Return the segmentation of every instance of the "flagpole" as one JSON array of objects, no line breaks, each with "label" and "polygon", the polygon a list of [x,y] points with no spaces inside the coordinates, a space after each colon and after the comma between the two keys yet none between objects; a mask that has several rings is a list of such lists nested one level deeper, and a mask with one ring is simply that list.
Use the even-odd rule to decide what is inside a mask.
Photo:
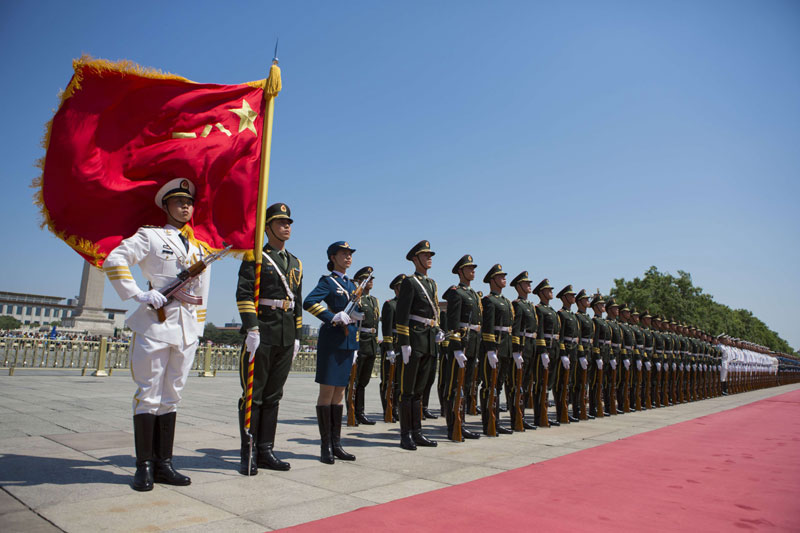
[{"label": "flagpole", "polygon": [[[276,51],[264,89],[264,98],[266,102],[262,125],[261,163],[260,167],[255,234],[253,253],[255,262],[254,303],[257,311],[260,294],[260,283],[262,263],[262,252],[265,228],[266,210],[269,176],[274,108],[274,101],[281,88],[281,75],[277,57],[277,42]],[[252,465],[254,435],[250,434],[254,364],[254,354],[250,355],[248,365],[244,428],[250,439],[248,474]]]}]

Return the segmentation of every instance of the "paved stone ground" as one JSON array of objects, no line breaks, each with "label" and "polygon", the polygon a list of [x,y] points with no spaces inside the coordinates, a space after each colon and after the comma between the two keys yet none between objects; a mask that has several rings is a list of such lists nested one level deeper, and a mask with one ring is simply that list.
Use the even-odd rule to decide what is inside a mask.
[{"label": "paved stone ground", "polygon": [[[462,443],[446,442],[444,420],[424,421],[427,434],[439,440],[439,447],[408,452],[399,448],[398,424],[343,428],[344,447],[358,456],[357,462],[325,465],[318,461],[319,444],[314,409],[317,387],[311,374],[290,375],[281,408],[276,449],[280,457],[292,463],[291,472],[262,471],[251,479],[237,474],[239,442],[235,408],[240,390],[236,374],[222,374],[214,378],[190,377],[179,412],[174,463],[194,480],[190,487],[157,486],[151,493],[136,493],[128,485],[134,470],[131,405],[134,387],[126,371],[107,378],[82,377],[71,372],[18,370],[15,376],[0,377],[0,531],[74,531],[264,531],[297,524],[483,477],[734,407],[800,388],[792,385],[536,431]],[[376,380],[368,388],[367,413],[377,420],[380,408]],[[468,426],[477,431],[480,417],[468,417]]]}]

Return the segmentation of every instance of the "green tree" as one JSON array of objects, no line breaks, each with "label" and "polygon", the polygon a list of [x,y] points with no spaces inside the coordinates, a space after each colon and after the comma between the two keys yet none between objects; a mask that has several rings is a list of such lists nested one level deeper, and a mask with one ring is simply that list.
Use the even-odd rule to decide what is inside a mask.
[{"label": "green tree", "polygon": [[209,340],[216,344],[237,345],[242,344],[244,337],[238,330],[222,330],[214,325],[213,323],[208,323],[205,327],[204,334],[201,338],[201,343]]},{"label": "green tree", "polygon": [[687,272],[679,270],[677,276],[659,271],[655,266],[651,266],[642,277],[627,281],[623,278],[615,279],[611,294],[619,301],[634,305],[638,310],[644,310],[694,325],[712,334],[724,333],[766,346],[773,350],[785,353],[795,352],[791,346],[775,332],[768,328],[766,324],[747,310],[743,309],[734,310],[727,306],[716,302],[711,295],[704,293],[702,289],[693,285],[691,275]]},{"label": "green tree", "polygon": [[15,329],[20,327],[21,321],[11,316],[5,315],[0,316],[0,330],[10,330]]}]

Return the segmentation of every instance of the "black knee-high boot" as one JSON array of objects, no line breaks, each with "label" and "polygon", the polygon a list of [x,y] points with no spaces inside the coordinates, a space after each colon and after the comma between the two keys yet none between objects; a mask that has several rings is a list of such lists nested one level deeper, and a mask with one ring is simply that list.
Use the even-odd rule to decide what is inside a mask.
[{"label": "black knee-high boot", "polygon": [[337,405],[331,405],[331,443],[333,454],[339,459],[349,461],[355,461],[356,459],[355,455],[349,453],[344,450],[341,445],[341,429],[342,423],[343,405],[339,404]]},{"label": "black knee-high boot", "polygon": [[330,405],[326,405],[320,406],[316,406],[316,411],[321,442],[321,450],[320,461],[327,464],[334,464],[335,461],[333,453],[331,437],[331,412]]},{"label": "black knee-high boot", "polygon": [[153,450],[154,431],[157,417],[153,414],[140,414],[133,417],[135,445],[136,453],[136,470],[132,484],[133,489],[139,491],[148,491],[152,490],[154,481],[153,466],[153,461],[154,457]]},{"label": "black knee-high boot", "polygon": [[175,428],[176,422],[176,412],[171,412],[157,417],[156,422],[157,429],[155,434],[154,443],[155,458],[154,479],[155,482],[179,486],[186,486],[191,484],[191,478],[176,472],[172,464],[172,460]]}]

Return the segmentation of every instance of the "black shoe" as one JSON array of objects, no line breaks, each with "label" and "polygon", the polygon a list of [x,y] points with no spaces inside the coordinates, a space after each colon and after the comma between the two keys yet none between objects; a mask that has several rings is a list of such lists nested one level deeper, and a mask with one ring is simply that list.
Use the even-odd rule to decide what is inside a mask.
[{"label": "black shoe", "polygon": [[557,420],[552,420],[548,423],[552,426],[558,427],[561,425],[559,421]]},{"label": "black shoe", "polygon": [[341,445],[341,430],[343,407],[340,403],[339,405],[331,405],[331,443],[334,456],[339,459],[349,461],[355,461],[356,459],[355,455],[349,453],[344,450]]},{"label": "black shoe", "polygon": [[154,455],[153,451],[154,435],[157,417],[153,414],[140,414],[133,417],[134,435],[136,454],[136,464],[137,468],[131,485],[134,490],[141,491],[148,491],[152,490],[154,481],[153,464]]},{"label": "black shoe", "polygon": [[[239,474],[254,476],[258,474],[257,461],[257,452],[254,445],[252,461],[249,460],[249,445],[241,446],[240,453],[240,457]],[[249,474],[248,473],[248,464],[250,465]]]},{"label": "black shoe", "polygon": [[605,410],[604,413],[603,411],[605,417],[610,417],[611,415],[610,411]]},{"label": "black shoe", "polygon": [[172,465],[173,446],[176,421],[176,412],[172,412],[156,417],[156,429],[154,435],[154,481],[160,483],[178,486],[186,486],[191,484],[190,478],[177,472]]},{"label": "black shoe", "polygon": [[513,434],[513,431],[510,429],[500,425],[501,424],[496,424],[496,430],[497,434]]},{"label": "black shoe", "polygon": [[356,419],[358,424],[369,425],[375,425],[376,423],[377,422],[371,420],[363,413],[357,413],[356,415]]},{"label": "black shoe", "polygon": [[261,407],[259,422],[257,428],[257,467],[280,471],[287,471],[291,468],[290,463],[278,459],[274,454],[274,444],[277,425],[279,405],[275,405],[270,407]]},{"label": "black shoe", "polygon": [[480,438],[480,435],[467,429],[462,426],[462,437],[465,439],[471,439],[471,440]]},{"label": "black shoe", "polygon": [[587,413],[587,418],[588,420],[592,420],[596,419],[596,416],[588,414]]},{"label": "black shoe", "polygon": [[316,406],[316,410],[318,425],[321,441],[321,448],[320,461],[326,464],[334,464],[335,460],[334,458],[331,440],[331,410],[329,405],[320,406]]},{"label": "black shoe", "polygon": [[508,410],[506,406],[507,405],[501,405],[499,408],[499,412],[507,412]]},{"label": "black shoe", "polygon": [[423,408],[423,417],[426,419],[438,419],[438,416],[434,414],[427,408]]},{"label": "black shoe", "polygon": [[522,425],[525,430],[536,430],[537,428],[537,426],[533,424],[529,423],[523,419]]},{"label": "black shoe", "polygon": [[571,423],[576,423],[580,421],[580,419],[572,416],[573,415],[568,415],[568,421]]},{"label": "black shoe", "polygon": [[145,461],[141,462],[137,462],[137,467],[132,484],[131,485],[134,490],[142,492],[149,491],[153,489],[154,480],[153,465],[152,461]]}]

